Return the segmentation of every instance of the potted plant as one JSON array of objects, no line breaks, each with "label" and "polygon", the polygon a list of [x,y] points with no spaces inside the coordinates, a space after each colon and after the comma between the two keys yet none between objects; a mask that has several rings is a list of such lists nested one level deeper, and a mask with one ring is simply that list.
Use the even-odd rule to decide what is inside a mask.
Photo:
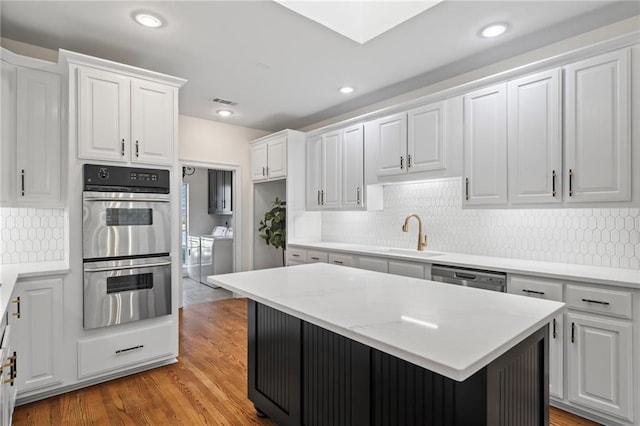
[{"label": "potted plant", "polygon": [[273,208],[265,213],[264,219],[259,222],[259,227],[260,237],[264,239],[267,245],[271,245],[277,249],[282,249],[282,264],[285,265],[286,233],[286,202],[276,197],[272,204],[273,204]]}]

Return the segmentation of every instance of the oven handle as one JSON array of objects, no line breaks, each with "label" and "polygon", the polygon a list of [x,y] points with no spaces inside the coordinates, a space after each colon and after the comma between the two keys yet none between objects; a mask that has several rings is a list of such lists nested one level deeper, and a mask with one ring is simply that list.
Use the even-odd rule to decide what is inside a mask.
[{"label": "oven handle", "polygon": [[84,268],[84,272],[100,272],[120,270],[131,269],[135,269],[155,267],[166,266],[171,265],[171,262],[160,262],[162,263],[145,264],[141,265],[121,266],[110,267],[96,268]]},{"label": "oven handle", "polygon": [[105,197],[103,198],[85,198],[84,200],[85,202],[102,201],[108,201],[131,202],[157,202],[168,203],[171,201],[168,199],[144,198],[119,198],[115,197],[113,198]]}]

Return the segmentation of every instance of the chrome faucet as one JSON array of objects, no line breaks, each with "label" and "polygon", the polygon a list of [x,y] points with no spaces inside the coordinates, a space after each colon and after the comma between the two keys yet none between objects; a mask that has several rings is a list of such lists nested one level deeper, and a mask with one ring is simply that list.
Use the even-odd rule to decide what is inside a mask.
[{"label": "chrome faucet", "polygon": [[417,214],[409,214],[405,219],[402,229],[403,232],[408,232],[408,222],[411,217],[415,217],[418,221],[418,234],[417,251],[423,251],[427,244],[427,236],[422,234],[422,222],[420,218]]}]

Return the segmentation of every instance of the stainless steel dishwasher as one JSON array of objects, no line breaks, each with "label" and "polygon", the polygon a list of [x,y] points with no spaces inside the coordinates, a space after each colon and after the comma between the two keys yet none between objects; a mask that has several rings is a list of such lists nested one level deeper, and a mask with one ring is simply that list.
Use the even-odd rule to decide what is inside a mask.
[{"label": "stainless steel dishwasher", "polygon": [[434,281],[483,289],[502,292],[506,292],[506,274],[504,273],[491,271],[470,269],[471,268],[462,268],[440,265],[433,265],[431,270],[432,274],[432,280]]}]

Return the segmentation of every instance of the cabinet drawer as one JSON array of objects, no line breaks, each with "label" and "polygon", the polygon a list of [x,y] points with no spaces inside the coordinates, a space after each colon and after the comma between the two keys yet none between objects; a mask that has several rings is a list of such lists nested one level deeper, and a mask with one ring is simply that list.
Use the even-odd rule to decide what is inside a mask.
[{"label": "cabinet drawer", "polygon": [[507,287],[508,294],[509,293],[550,300],[559,301],[563,301],[562,290],[562,283],[557,281],[525,276],[509,275]]},{"label": "cabinet drawer", "polygon": [[350,255],[346,255],[340,254],[329,253],[328,258],[329,263],[345,266],[350,266],[350,267],[354,266],[354,257]]},{"label": "cabinet drawer", "polygon": [[630,292],[618,291],[572,285],[567,285],[567,304],[570,309],[576,309],[591,312],[621,317],[630,319],[632,316],[632,296]]},{"label": "cabinet drawer", "polygon": [[307,262],[310,263],[320,262],[327,263],[328,261],[328,253],[320,251],[313,251],[309,250],[307,253]]},{"label": "cabinet drawer", "polygon": [[156,359],[167,357],[173,354],[173,339],[168,337],[176,333],[173,323],[165,323],[160,325],[114,335],[78,341],[78,374],[79,378],[110,372]]},{"label": "cabinet drawer", "polygon": [[307,259],[307,251],[303,249],[293,248],[288,248],[286,252],[287,265],[292,264],[306,263]]}]

